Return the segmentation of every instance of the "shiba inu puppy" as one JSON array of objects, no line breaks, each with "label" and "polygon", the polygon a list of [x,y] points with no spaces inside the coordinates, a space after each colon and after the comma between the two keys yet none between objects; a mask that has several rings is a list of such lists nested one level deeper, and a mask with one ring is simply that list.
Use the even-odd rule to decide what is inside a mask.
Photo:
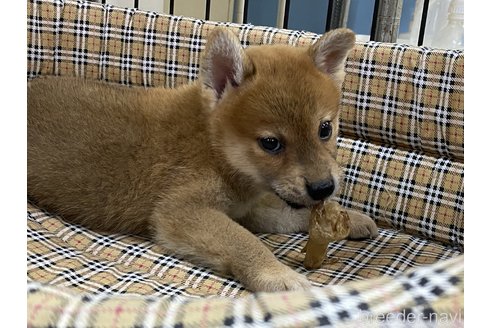
[{"label": "shiba inu puppy", "polygon": [[[209,36],[202,60],[199,79],[194,83],[174,89],[156,88],[130,88],[81,79],[57,77],[35,79],[28,85],[28,194],[38,205],[62,215],[66,220],[98,230],[150,236],[159,244],[194,262],[234,276],[252,291],[270,291],[300,289],[311,286],[306,278],[280,262],[252,232],[287,233],[308,230],[308,208],[336,194],[342,172],[336,161],[336,138],[338,131],[339,108],[344,62],[355,41],[354,33],[347,29],[339,29],[326,33],[311,47],[291,47],[284,45],[253,46],[244,50],[235,35],[224,29],[215,29]],[[377,235],[376,225],[368,216],[349,210],[351,238],[370,238]]]}]

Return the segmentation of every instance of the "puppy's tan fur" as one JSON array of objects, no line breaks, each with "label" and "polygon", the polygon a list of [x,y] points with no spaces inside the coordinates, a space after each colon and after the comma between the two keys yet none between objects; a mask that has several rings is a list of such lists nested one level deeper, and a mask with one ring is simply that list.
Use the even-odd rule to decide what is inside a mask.
[{"label": "puppy's tan fur", "polygon": [[[311,48],[297,48],[278,45],[251,47],[244,51],[236,37],[226,30],[218,29],[211,33],[202,61],[200,79],[195,83],[172,90],[161,88],[129,88],[73,78],[42,78],[32,81],[28,88],[28,194],[41,206],[59,213],[68,220],[99,230],[151,236],[160,244],[193,261],[233,275],[251,289],[268,291],[297,289],[309,286],[307,279],[281,263],[251,232],[281,232],[308,231],[308,210],[293,210],[281,199],[307,206],[315,204],[306,191],[305,182],[332,179],[337,186],[341,171],[335,160],[339,102],[344,60],[354,43],[354,33],[344,28],[324,34]],[[352,238],[373,237],[378,232],[372,219],[350,210]],[[280,153],[273,155],[260,148],[258,138],[275,137],[281,139],[285,147]],[[333,131],[330,140],[321,141],[317,132],[322,121],[331,121]]]}]

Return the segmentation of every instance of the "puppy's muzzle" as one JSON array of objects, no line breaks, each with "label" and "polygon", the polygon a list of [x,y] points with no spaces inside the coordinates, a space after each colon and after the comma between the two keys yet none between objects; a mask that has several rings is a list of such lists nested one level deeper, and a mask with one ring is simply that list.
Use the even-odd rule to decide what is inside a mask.
[{"label": "puppy's muzzle", "polygon": [[312,199],[316,201],[320,201],[325,199],[330,196],[334,192],[335,188],[334,180],[330,179],[326,179],[328,180],[323,180],[311,183],[306,183],[306,188],[309,195]]}]

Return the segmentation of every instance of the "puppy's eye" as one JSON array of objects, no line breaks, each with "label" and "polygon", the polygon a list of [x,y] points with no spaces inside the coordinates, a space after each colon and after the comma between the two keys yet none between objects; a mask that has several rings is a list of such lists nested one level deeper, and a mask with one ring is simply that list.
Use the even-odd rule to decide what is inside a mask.
[{"label": "puppy's eye", "polygon": [[280,152],[283,148],[283,146],[278,139],[271,137],[267,137],[265,138],[259,138],[258,140],[260,145],[262,149],[269,153],[274,154],[276,154]]},{"label": "puppy's eye", "polygon": [[320,124],[319,131],[319,136],[321,140],[325,140],[329,139],[332,133],[332,129],[331,122],[329,121],[325,121]]}]

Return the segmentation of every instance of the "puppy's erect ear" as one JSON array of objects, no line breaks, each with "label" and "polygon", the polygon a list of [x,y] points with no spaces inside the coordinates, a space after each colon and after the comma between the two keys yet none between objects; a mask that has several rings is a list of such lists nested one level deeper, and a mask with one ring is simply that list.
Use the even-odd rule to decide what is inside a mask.
[{"label": "puppy's erect ear", "polygon": [[355,34],[350,29],[342,28],[338,28],[330,31],[322,35],[309,49],[309,53],[318,69],[327,74],[341,87],[345,75],[344,66],[348,53],[355,46]]},{"label": "puppy's erect ear", "polygon": [[202,84],[204,88],[213,91],[214,101],[216,102],[225,96],[224,95],[232,89],[238,87],[244,80],[245,76],[251,68],[252,64],[246,55],[238,39],[232,32],[222,28],[216,28],[209,35],[201,63],[201,72]]}]

